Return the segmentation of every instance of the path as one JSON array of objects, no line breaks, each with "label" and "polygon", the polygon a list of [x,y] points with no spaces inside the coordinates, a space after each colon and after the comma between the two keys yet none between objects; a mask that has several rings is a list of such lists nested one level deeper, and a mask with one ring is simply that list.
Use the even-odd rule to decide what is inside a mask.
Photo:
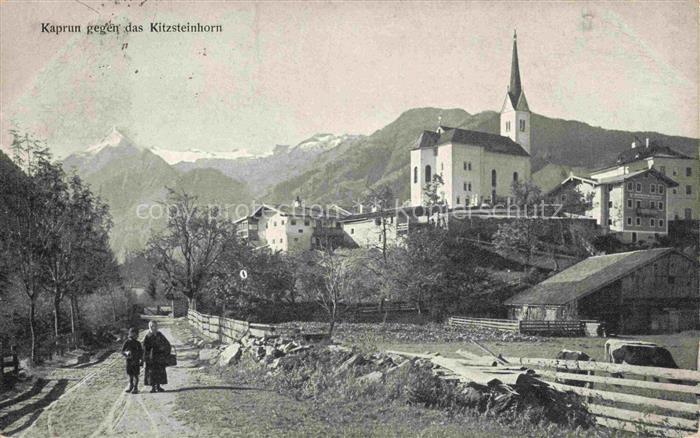
[{"label": "path", "polygon": [[[116,351],[96,362],[55,369],[47,379],[38,381],[32,394],[24,394],[25,401],[13,399],[0,403],[0,408],[8,408],[0,412],[8,426],[2,433],[9,436],[19,431],[22,437],[44,437],[49,436],[72,437],[84,436],[91,437],[136,435],[154,437],[183,436],[197,436],[195,432],[177,420],[174,414],[176,397],[182,391],[192,387],[196,381],[192,378],[199,370],[195,369],[198,351],[183,344],[176,331],[166,324],[162,324],[161,330],[174,346],[178,356],[178,366],[168,368],[168,384],[165,393],[152,394],[147,391],[151,388],[140,388],[143,392],[137,395],[124,393],[127,383],[123,357]],[[25,429],[26,424],[36,421]]]}]

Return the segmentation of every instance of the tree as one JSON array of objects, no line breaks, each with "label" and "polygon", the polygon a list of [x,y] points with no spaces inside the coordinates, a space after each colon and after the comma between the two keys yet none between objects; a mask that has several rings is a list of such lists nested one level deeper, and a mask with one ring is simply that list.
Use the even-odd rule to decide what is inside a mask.
[{"label": "tree", "polygon": [[391,215],[391,209],[396,201],[393,191],[389,184],[383,184],[376,188],[368,188],[364,196],[364,201],[372,207],[372,211],[378,212],[378,217],[380,229],[381,250],[383,259],[386,263],[387,255],[387,238],[389,226],[389,219]]},{"label": "tree", "polygon": [[170,189],[167,200],[168,221],[164,232],[149,239],[147,246],[147,252],[157,274],[168,290],[181,291],[187,298],[191,309],[196,309],[197,300],[204,291],[213,277],[215,264],[228,248],[236,243],[235,226],[226,218],[221,216],[217,208],[199,206],[194,197],[185,193],[179,193]]},{"label": "tree", "polygon": [[441,174],[436,174],[432,176],[431,181],[425,184],[423,192],[423,203],[428,209],[428,213],[431,217],[436,212],[436,218],[435,225],[441,225],[441,214],[446,205],[444,198],[444,194],[441,190],[444,185],[444,181]]},{"label": "tree", "polygon": [[342,305],[352,296],[354,288],[354,282],[364,261],[359,257],[353,257],[351,253],[333,250],[328,248],[323,251],[308,252],[307,257],[298,267],[298,277],[300,289],[305,291],[318,305],[326,311],[329,321],[328,334],[332,337]]}]

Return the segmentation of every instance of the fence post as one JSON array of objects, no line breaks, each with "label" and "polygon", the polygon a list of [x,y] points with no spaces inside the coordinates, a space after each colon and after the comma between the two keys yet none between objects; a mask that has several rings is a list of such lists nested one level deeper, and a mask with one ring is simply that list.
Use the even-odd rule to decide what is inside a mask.
[{"label": "fence post", "polygon": [[4,386],[4,342],[0,340],[0,386]]},{"label": "fence post", "polygon": [[[700,341],[698,344],[698,350],[696,360],[696,370],[700,371]],[[696,393],[696,402],[700,408],[700,395]],[[700,436],[700,418],[698,418],[698,433]],[[700,389],[700,384],[699,382],[696,386]]]}]

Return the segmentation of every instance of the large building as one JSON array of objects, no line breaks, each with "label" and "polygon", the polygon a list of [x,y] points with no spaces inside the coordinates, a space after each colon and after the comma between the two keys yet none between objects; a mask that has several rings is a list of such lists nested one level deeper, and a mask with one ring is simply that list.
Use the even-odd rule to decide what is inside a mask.
[{"label": "large building", "polygon": [[700,305],[700,290],[698,280],[698,261],[672,248],[652,249],[591,257],[568,268],[533,287],[507,300],[504,304],[509,307],[510,318],[521,320],[603,320],[611,331],[618,333],[674,332],[698,328],[698,309]]},{"label": "large building", "polygon": [[669,191],[675,189],[679,184],[651,167],[627,173],[588,177],[571,176],[549,194],[554,201],[566,205],[571,200],[567,199],[575,189],[586,199],[590,199],[590,203],[584,212],[584,216],[594,218],[599,226],[608,232],[615,234],[624,242],[654,242],[660,236],[668,235]]},{"label": "large building", "polygon": [[639,141],[633,142],[631,148],[619,154],[615,165],[594,171],[591,175],[592,178],[599,179],[616,177],[633,173],[646,169],[654,169],[676,182],[677,186],[672,187],[668,195],[667,220],[690,219],[700,219],[700,197],[698,192],[700,188],[700,161],[696,158],[691,157],[678,152],[667,146],[663,146],[651,141],[647,138],[643,144]]},{"label": "large building", "polygon": [[445,204],[450,207],[480,205],[485,202],[494,203],[511,195],[511,184],[515,180],[525,180],[530,179],[531,115],[521,82],[519,67],[516,35],[514,35],[510,84],[500,114],[500,135],[443,126],[438,126],[437,131],[423,131],[411,153],[411,206],[425,205],[425,195],[426,185],[432,181],[434,175],[442,175],[443,183],[438,192]]},{"label": "large building", "polygon": [[238,236],[253,246],[267,248],[273,252],[291,252],[308,250],[315,248],[334,247],[344,245],[344,233],[340,219],[349,215],[348,211],[336,206],[324,210],[304,207],[298,198],[292,205],[261,205],[250,215],[236,221]]}]

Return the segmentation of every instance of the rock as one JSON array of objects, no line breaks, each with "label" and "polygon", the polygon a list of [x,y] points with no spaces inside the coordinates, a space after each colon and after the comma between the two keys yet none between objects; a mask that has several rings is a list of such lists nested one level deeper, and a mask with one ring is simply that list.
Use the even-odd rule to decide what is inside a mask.
[{"label": "rock", "polygon": [[205,349],[201,349],[199,352],[199,360],[204,361],[210,361],[210,360],[218,358],[219,353],[220,353],[218,349],[206,348]]},{"label": "rock", "polygon": [[235,343],[228,346],[224,349],[219,357],[219,366],[227,366],[238,361],[241,358],[243,346],[239,343]]},{"label": "rock", "polygon": [[272,369],[276,369],[280,366],[282,358],[280,358],[282,357],[274,359],[270,364],[269,362],[269,367]]},{"label": "rock", "polygon": [[249,349],[249,350],[255,359],[255,360],[259,361],[265,357],[265,347],[261,346],[254,346]]},{"label": "rock", "polygon": [[270,360],[280,357],[284,355],[285,354],[273,346],[265,346],[265,358],[269,357],[272,359]]},{"label": "rock", "polygon": [[292,350],[300,346],[293,341],[291,342],[284,343],[279,346],[279,348],[283,353],[287,354]]},{"label": "rock", "polygon": [[396,366],[393,367],[387,370],[386,373],[387,375],[392,374],[397,371],[408,366],[411,362],[411,360],[405,360],[405,361]]},{"label": "rock", "polygon": [[376,383],[381,381],[383,377],[384,376],[382,372],[378,371],[374,371],[369,373],[358,378],[357,381],[360,383]]},{"label": "rock", "polygon": [[334,374],[337,376],[349,370],[352,366],[364,364],[364,358],[358,354],[354,354],[348,359],[338,368]]}]

